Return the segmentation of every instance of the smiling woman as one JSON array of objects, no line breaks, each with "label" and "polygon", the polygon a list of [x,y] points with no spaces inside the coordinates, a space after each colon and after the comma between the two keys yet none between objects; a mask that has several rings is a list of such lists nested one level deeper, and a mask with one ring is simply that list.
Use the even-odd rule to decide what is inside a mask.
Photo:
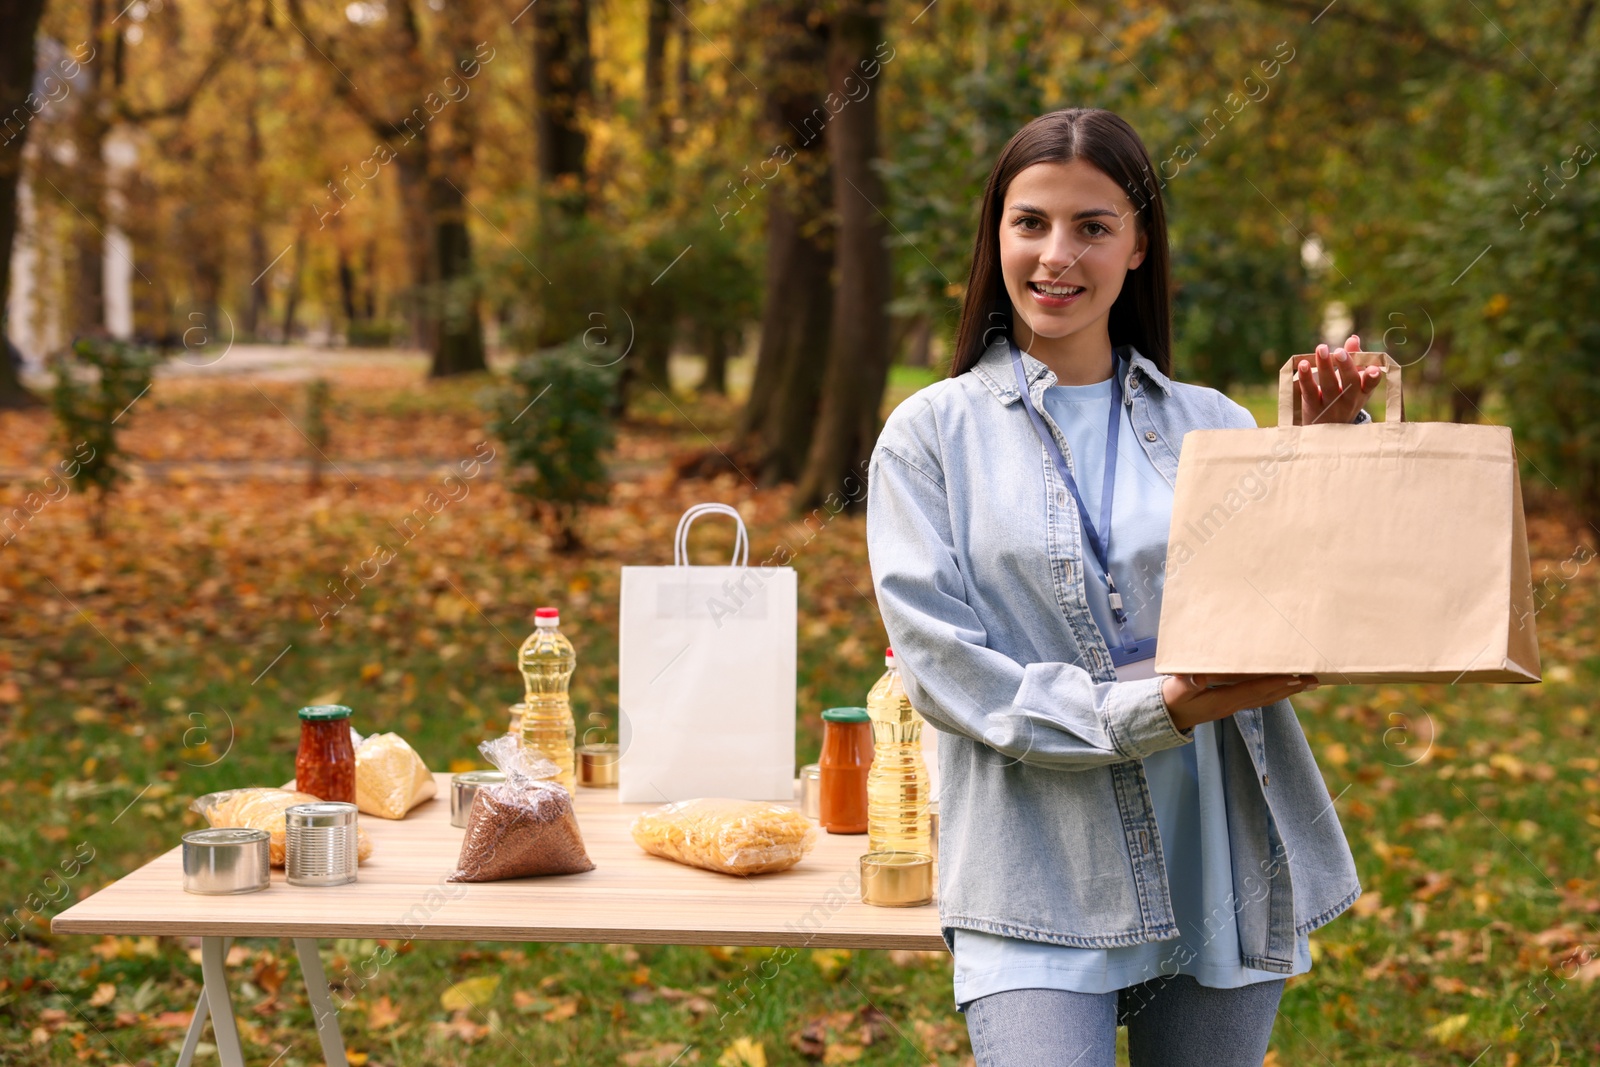
[{"label": "smiling woman", "polygon": [[[941,784],[939,923],[954,957],[954,991],[980,1067],[1053,1062],[1112,1067],[1117,1025],[1126,1023],[1133,1067],[1255,1067],[1263,1061],[1285,978],[1311,969],[1309,934],[1347,909],[1361,891],[1351,854],[1288,696],[1316,687],[1314,676],[1177,677],[1154,672],[1179,452],[1190,429],[1254,427],[1250,414],[1217,390],[1173,380],[1166,219],[1144,145],[1125,121],[1106,111],[1074,108],[1033,120],[1004,147],[986,185],[952,374],[901,403],[886,422],[868,472],[868,548],[880,610],[914,706],[937,732]],[[1306,421],[1355,419],[1372,385],[1320,350],[1316,377],[1300,372]]]}]

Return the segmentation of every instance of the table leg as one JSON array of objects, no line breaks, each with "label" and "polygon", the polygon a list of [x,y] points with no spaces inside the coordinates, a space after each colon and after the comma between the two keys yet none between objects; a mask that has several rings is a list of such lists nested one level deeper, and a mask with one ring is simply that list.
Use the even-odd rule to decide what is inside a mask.
[{"label": "table leg", "polygon": [[348,1067],[336,1010],[332,1004],[319,952],[318,941],[314,938],[295,938],[294,942],[326,1067]]},{"label": "table leg", "polygon": [[207,997],[203,986],[177,1062],[177,1067],[190,1067],[208,1015]]},{"label": "table leg", "polygon": [[202,939],[202,971],[208,1008],[212,1020],[213,1034],[222,1067],[245,1067],[225,972],[226,947],[223,938],[209,936]]}]

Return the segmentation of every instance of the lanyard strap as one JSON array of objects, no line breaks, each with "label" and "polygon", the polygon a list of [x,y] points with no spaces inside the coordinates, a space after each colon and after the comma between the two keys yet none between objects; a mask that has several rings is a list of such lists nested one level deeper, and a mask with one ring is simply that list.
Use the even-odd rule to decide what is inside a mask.
[{"label": "lanyard strap", "polygon": [[1111,524],[1121,416],[1120,364],[1113,352],[1112,397],[1107,429],[1107,453],[1104,469],[1099,526],[1091,520],[1072,473],[1056,441],[1033,403],[1024,371],[1020,351],[1009,341],[1013,366],[1026,411],[1041,441],[1076,503],[1084,534],[1105,576],[1111,608],[1119,629],[1125,631],[1127,616],[1109,569]]}]

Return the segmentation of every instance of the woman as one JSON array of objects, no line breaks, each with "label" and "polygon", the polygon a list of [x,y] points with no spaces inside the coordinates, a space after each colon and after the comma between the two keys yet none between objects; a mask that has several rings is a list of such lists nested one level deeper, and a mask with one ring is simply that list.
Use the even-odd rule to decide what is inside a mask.
[{"label": "woman", "polygon": [[[1007,143],[988,181],[951,376],[904,401],[888,419],[871,460],[868,513],[869,553],[880,609],[914,704],[941,736],[940,923],[955,960],[955,989],[979,1064],[1113,1064],[1116,1025],[1127,1024],[1134,1065],[1260,1066],[1286,977],[1310,969],[1308,934],[1346,910],[1360,893],[1351,853],[1288,697],[1318,685],[1313,676],[1165,677],[1152,672],[1174,479],[1183,435],[1191,429],[1255,426],[1252,415],[1218,391],[1171,380],[1168,250],[1163,207],[1145,147],[1125,121],[1104,110],[1073,109],[1040,116]],[[1363,408],[1380,372],[1352,367],[1353,335],[1340,350],[1321,346],[1297,368],[1305,423],[1371,421]]]}]

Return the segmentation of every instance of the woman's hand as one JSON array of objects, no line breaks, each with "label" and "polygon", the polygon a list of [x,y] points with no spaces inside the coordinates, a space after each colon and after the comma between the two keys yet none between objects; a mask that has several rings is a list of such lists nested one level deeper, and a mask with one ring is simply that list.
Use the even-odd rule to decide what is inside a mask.
[{"label": "woman's hand", "polygon": [[1348,354],[1361,351],[1359,337],[1352,334],[1343,347],[1330,350],[1326,344],[1319,344],[1315,351],[1316,379],[1312,375],[1312,359],[1301,359],[1296,368],[1296,376],[1299,382],[1302,408],[1302,425],[1350,423],[1356,418],[1384,373],[1381,367],[1354,368]]},{"label": "woman's hand", "polygon": [[1169,715],[1177,729],[1184,732],[1199,723],[1221,719],[1247,708],[1263,706],[1297,693],[1317,688],[1319,682],[1315,675],[1177,675],[1165,677],[1161,690]]}]

